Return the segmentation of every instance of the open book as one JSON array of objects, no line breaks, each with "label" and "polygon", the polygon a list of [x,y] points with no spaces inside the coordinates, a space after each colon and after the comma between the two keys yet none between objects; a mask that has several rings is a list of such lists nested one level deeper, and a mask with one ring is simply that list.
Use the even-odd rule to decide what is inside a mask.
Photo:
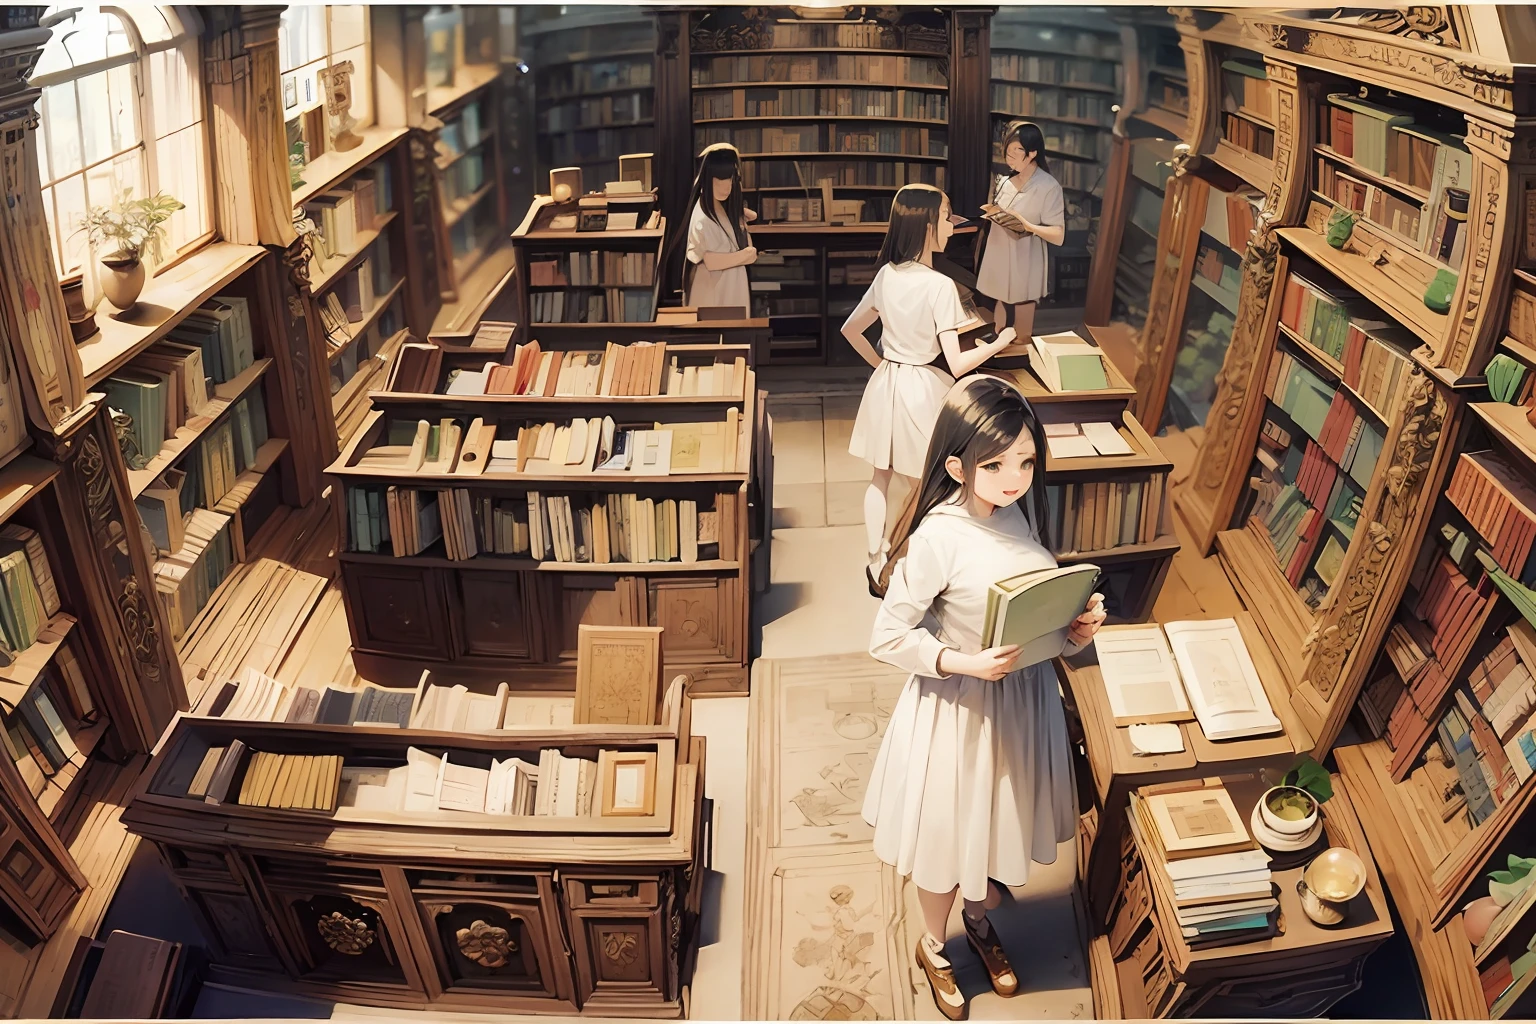
[{"label": "open book", "polygon": [[1026,225],[1017,215],[993,203],[986,203],[981,206],[983,218],[1016,233],[1022,234],[1027,232]]},{"label": "open book", "polygon": [[1065,392],[1103,390],[1109,386],[1101,350],[1070,331],[1046,336],[1032,337],[1029,355],[1031,367],[1052,392]]},{"label": "open book", "polygon": [[1083,612],[1099,578],[1099,567],[1085,563],[1033,571],[1002,580],[990,586],[982,642],[989,647],[1019,644],[1021,650],[1015,665],[1020,668],[1060,656],[1066,645],[1071,622]]}]

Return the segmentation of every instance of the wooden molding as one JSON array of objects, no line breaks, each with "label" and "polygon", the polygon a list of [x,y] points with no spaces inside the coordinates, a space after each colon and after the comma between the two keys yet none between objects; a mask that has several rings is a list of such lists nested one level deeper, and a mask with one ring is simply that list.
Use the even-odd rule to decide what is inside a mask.
[{"label": "wooden molding", "polygon": [[1208,184],[1200,177],[1185,172],[1185,163],[1175,157],[1176,175],[1168,180],[1159,231],[1158,256],[1150,292],[1148,316],[1141,333],[1142,344],[1141,359],[1134,384],[1137,392],[1132,409],[1147,431],[1155,433],[1160,425],[1183,321],[1205,207]]},{"label": "wooden molding", "polygon": [[1497,272],[1497,268],[1511,266],[1520,220],[1518,209],[1511,201],[1512,181],[1509,163],[1513,133],[1469,117],[1467,142],[1473,158],[1473,187],[1467,224],[1472,233],[1449,314],[1450,333],[1434,346],[1435,364],[1460,378],[1479,376],[1504,331],[1506,305],[1510,289],[1510,274]]},{"label": "wooden molding", "polygon": [[1105,178],[1104,199],[1099,221],[1100,229],[1090,269],[1089,284],[1085,302],[1084,323],[1093,326],[1106,326],[1112,319],[1115,280],[1125,228],[1127,193],[1129,189],[1133,141],[1121,134],[1112,136],[1110,158]]}]

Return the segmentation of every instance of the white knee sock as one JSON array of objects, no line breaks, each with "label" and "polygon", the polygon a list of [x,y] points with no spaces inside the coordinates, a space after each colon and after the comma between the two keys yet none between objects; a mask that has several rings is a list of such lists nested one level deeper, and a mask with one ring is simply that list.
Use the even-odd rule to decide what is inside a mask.
[{"label": "white knee sock", "polygon": [[885,492],[872,482],[866,490],[864,501],[864,511],[868,545],[867,549],[872,567],[878,568],[878,563],[883,560],[885,523],[887,511],[887,501]]}]

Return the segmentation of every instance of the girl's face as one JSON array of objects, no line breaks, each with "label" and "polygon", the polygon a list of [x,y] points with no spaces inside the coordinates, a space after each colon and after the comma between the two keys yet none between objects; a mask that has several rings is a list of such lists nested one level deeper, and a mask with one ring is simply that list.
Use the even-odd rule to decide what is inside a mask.
[{"label": "girl's face", "polygon": [[954,232],[954,225],[950,219],[951,215],[951,207],[947,196],[941,203],[937,224],[931,227],[929,233],[929,239],[932,251],[943,252]]},{"label": "girl's face", "polygon": [[[996,508],[1010,507],[1027,493],[1033,482],[1037,456],[1032,435],[1026,429],[1005,452],[977,464],[972,490],[975,497]],[[963,467],[960,458],[952,456],[946,462],[946,469],[957,482],[964,482]]]},{"label": "girl's face", "polygon": [[726,202],[731,195],[734,179],[730,177],[712,179],[712,194],[715,201],[722,203]]},{"label": "girl's face", "polygon": [[1016,173],[1020,173],[1033,167],[1035,163],[1035,155],[1027,154],[1021,144],[1016,141],[1010,143],[1005,150],[1005,161],[1010,170]]}]

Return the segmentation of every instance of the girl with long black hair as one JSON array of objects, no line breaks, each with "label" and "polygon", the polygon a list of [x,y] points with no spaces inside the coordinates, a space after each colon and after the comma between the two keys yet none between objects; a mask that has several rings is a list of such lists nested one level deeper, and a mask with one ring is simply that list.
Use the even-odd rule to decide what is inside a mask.
[{"label": "girl with long black hair", "polygon": [[978,273],[977,290],[998,300],[996,324],[1015,327],[1018,337],[1026,343],[1032,334],[1036,305],[1048,290],[1048,245],[1061,245],[1065,238],[1065,205],[1063,191],[1058,181],[1049,173],[1043,134],[1036,124],[1022,120],[1009,125],[1003,140],[1004,160],[1012,174],[998,182],[994,203],[1021,221],[1023,232],[992,222]]},{"label": "girl with long black hair", "polygon": [[[924,453],[944,395],[956,377],[969,373],[1012,341],[1012,332],[962,353],[957,329],[969,319],[954,281],[932,268],[934,252],[942,252],[953,232],[948,196],[931,185],[911,184],[896,193],[874,280],[841,329],[846,339],[874,370],[858,409],[849,447],[850,453],[870,463],[874,471],[863,506],[870,553],[867,571],[872,593],[885,553],[884,538],[888,492],[894,474],[914,480],[922,471]],[[878,354],[863,333],[878,320],[883,324]]]},{"label": "girl with long black hair", "polygon": [[748,238],[746,224],[756,219],[755,213],[744,208],[741,185],[739,152],[727,142],[708,146],[701,154],[700,167],[690,195],[683,282],[684,305],[696,307],[741,307],[743,317],[750,315],[750,293],[746,267],[757,260],[757,251]]},{"label": "girl with long black hair", "polygon": [[[1056,566],[1049,545],[1043,483],[1045,440],[1042,425],[1022,394],[1000,378],[977,374],[954,385],[942,401],[920,481],[892,537],[894,548],[880,579],[885,591],[869,645],[873,657],[911,673],[890,719],[866,792],[862,815],[874,828],[874,852],[917,885],[926,930],[914,954],[928,978],[938,1008],[951,1020],[963,1019],[968,1010],[943,945],[956,892],[962,897],[964,930],[999,995],[1015,995],[1019,981],[985,913],[1000,904],[1000,886],[1026,884],[1032,863],[1053,864],[1059,844],[1075,836],[1076,805],[1064,708],[1050,662],[1017,666],[1018,647],[985,648],[981,638],[989,586],[1009,576]],[[1105,617],[1101,595],[1095,594],[1070,628],[1066,654],[1076,653],[1090,643]]]}]

